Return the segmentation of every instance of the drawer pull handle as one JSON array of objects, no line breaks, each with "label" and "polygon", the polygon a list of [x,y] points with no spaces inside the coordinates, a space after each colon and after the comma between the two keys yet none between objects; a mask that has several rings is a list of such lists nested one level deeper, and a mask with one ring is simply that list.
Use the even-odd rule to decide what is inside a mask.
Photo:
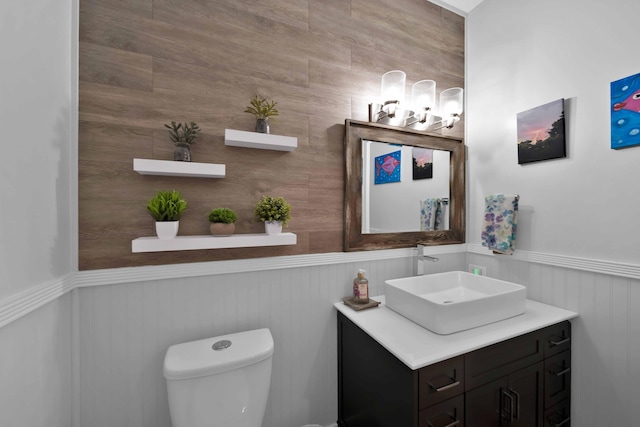
[{"label": "drawer pull handle", "polygon": [[571,338],[564,338],[563,340],[557,341],[549,340],[549,343],[553,346],[558,346],[564,344],[568,342],[570,342]]},{"label": "drawer pull handle", "polygon": [[[429,387],[437,392],[441,392],[457,386],[460,385],[460,382],[455,380],[455,378],[448,377],[453,382],[439,388],[430,383],[428,383]],[[449,426],[444,426],[447,427]]]},{"label": "drawer pull handle", "polygon": [[559,427],[569,422],[570,420],[570,416],[567,416],[565,419],[558,423],[554,422],[549,420],[550,425],[553,427]]},{"label": "drawer pull handle", "polygon": [[566,374],[570,372],[571,370],[571,368],[566,368],[558,372],[550,372],[557,376],[561,376]]}]

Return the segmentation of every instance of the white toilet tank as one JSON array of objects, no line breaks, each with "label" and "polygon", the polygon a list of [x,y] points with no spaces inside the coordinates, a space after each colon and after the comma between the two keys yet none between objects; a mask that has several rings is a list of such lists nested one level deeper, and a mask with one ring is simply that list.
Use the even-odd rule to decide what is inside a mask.
[{"label": "white toilet tank", "polygon": [[265,411],[270,385],[274,343],[269,329],[259,329],[174,345],[167,350],[164,362],[164,373],[167,383],[169,406],[173,427],[260,427]]}]

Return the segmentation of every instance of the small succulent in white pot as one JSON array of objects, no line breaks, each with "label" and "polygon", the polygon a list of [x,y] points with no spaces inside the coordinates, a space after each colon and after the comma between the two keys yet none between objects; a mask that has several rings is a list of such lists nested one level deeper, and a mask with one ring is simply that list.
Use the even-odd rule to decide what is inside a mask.
[{"label": "small succulent in white pot", "polygon": [[265,222],[265,229],[268,234],[278,234],[284,225],[285,227],[291,218],[291,205],[282,197],[263,196],[258,202],[255,208],[254,213],[258,221]]}]

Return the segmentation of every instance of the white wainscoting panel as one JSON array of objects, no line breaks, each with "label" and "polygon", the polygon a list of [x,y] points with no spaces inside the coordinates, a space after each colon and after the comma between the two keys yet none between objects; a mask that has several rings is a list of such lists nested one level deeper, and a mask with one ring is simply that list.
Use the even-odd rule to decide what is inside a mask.
[{"label": "white wainscoting panel", "polygon": [[[167,348],[173,344],[240,331],[266,327],[271,329],[275,343],[271,389],[263,427],[301,426],[312,423],[327,425],[336,422],[337,408],[337,347],[336,312],[331,305],[352,292],[352,281],[360,267],[368,271],[371,295],[383,294],[383,280],[411,275],[412,258],[364,261],[316,266],[236,273],[80,288],[79,308],[80,348],[80,426],[85,427],[114,426],[149,427],[170,427],[165,381],[162,375],[162,363]],[[431,265],[433,272],[464,269],[466,253],[439,255],[440,261]]]},{"label": "white wainscoting panel", "polygon": [[634,426],[640,418],[640,405],[635,402],[640,379],[640,280],[631,278],[522,261],[506,256],[480,255],[469,252],[467,262],[487,266],[487,276],[519,283],[527,287],[528,298],[574,311],[579,313],[579,318],[572,320],[573,330],[572,365],[572,425],[583,427],[622,426]]},{"label": "white wainscoting panel", "polygon": [[71,423],[72,394],[71,385],[72,366],[71,361],[71,313],[70,294],[61,296],[0,329],[0,426],[15,427],[69,427]]}]

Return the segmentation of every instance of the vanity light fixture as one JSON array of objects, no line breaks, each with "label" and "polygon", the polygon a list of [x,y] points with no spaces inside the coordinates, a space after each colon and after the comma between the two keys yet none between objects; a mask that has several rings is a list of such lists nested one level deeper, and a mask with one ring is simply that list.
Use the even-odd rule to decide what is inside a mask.
[{"label": "vanity light fixture", "polygon": [[394,125],[398,126],[405,121],[406,112],[400,106],[404,101],[406,77],[406,73],[400,70],[392,70],[383,75],[381,81],[381,103],[376,108],[376,121],[381,123]]},{"label": "vanity light fixture", "polygon": [[[369,104],[369,121],[403,127],[408,127],[418,130],[436,130],[444,128],[451,129],[460,118],[463,108],[463,89],[458,87],[446,89],[440,94],[439,111],[436,111],[436,82],[432,80],[422,80],[413,84],[411,90],[411,102],[405,108],[404,101],[406,74],[400,70],[392,70],[382,75],[380,102]],[[439,123],[442,126],[436,127]]]},{"label": "vanity light fixture", "polygon": [[442,116],[443,127],[451,129],[456,122],[460,120],[460,115],[463,110],[463,88],[455,87],[443,91],[440,95],[440,109]]},{"label": "vanity light fixture", "polygon": [[419,129],[422,128],[427,129],[433,122],[433,115],[436,105],[436,82],[432,80],[422,80],[412,85],[412,107],[413,113],[407,120],[405,125],[411,127]]}]

